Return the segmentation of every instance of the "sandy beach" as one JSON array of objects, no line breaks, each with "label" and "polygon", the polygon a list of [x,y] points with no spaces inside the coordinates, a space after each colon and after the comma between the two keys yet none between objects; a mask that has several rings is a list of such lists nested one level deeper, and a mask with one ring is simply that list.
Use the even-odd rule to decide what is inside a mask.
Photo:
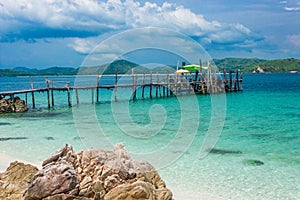
[{"label": "sandy beach", "polygon": [[5,154],[1,153],[0,154],[0,161],[1,159],[0,166],[0,172],[4,172],[11,162],[15,161],[16,159]]},{"label": "sandy beach", "polygon": [[26,164],[31,164],[38,167],[38,168],[42,168],[39,166],[41,165],[37,163],[33,163],[31,162],[25,161],[21,159],[7,155],[3,153],[0,153],[0,173],[5,171],[10,164],[10,163],[15,161],[24,162]]}]

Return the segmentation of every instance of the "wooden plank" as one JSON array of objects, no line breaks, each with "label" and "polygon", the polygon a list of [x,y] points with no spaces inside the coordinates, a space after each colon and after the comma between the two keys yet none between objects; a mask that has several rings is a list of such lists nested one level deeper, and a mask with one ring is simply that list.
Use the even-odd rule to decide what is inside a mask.
[{"label": "wooden plank", "polygon": [[12,91],[0,92],[0,95],[7,96],[9,96],[13,94],[13,95],[20,94],[24,94],[30,92],[42,92],[47,91],[47,88],[43,88],[39,89],[34,89],[24,90]]}]

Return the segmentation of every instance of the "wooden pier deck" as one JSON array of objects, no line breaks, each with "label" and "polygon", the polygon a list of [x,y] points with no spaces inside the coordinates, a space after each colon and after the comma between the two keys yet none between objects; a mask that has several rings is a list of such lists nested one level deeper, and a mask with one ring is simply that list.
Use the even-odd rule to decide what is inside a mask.
[{"label": "wooden pier deck", "polygon": [[[28,102],[28,94],[30,94],[32,103],[32,108],[36,108],[35,99],[35,93],[47,93],[47,105],[49,109],[55,105],[55,91],[59,91],[66,92],[67,105],[72,107],[71,98],[71,91],[75,95],[76,103],[79,104],[79,90],[91,90],[91,103],[99,102],[100,89],[104,89],[113,90],[114,96],[114,100],[118,102],[118,90],[125,88],[133,89],[131,95],[133,100],[151,98],[160,98],[196,94],[208,94],[226,92],[235,92],[242,91],[242,73],[230,71],[229,75],[229,79],[227,79],[227,75],[225,71],[223,73],[224,79],[214,78],[194,80],[189,80],[181,81],[182,77],[181,75],[169,74],[151,74],[147,83],[145,74],[136,74],[128,75],[131,79],[130,83],[122,84],[118,83],[118,73],[115,74],[115,83],[108,85],[99,85],[100,76],[97,76],[97,80],[95,86],[72,86],[67,82],[64,87],[54,87],[51,81],[46,76],[46,87],[42,88],[34,88],[32,83],[32,89],[0,92],[0,99],[8,97],[12,99],[19,94],[24,94],[26,105]],[[137,93],[138,87],[141,93],[140,98],[137,98]],[[149,90],[147,98],[145,91],[147,88]],[[164,78],[160,80],[158,76],[164,76]],[[139,76],[143,79],[138,80]]]}]

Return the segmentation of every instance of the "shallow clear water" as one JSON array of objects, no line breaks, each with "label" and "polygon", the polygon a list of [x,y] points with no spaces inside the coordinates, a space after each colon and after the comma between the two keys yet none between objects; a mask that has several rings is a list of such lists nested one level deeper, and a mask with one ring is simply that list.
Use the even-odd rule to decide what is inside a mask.
[{"label": "shallow clear water", "polygon": [[[300,199],[300,146],[300,74],[251,74],[244,75],[243,92],[226,94],[226,96],[192,96],[139,100],[134,102],[125,100],[130,98],[130,90],[118,92],[119,97],[124,99],[117,103],[107,103],[113,96],[112,90],[100,90],[100,100],[104,102],[91,105],[91,93],[87,91],[80,92],[80,104],[76,105],[73,96],[73,107],[68,109],[66,93],[62,92],[55,92],[55,109],[47,110],[45,105],[46,95],[42,93],[37,96],[37,109],[21,114],[0,115],[0,152],[25,160],[38,163],[54,151],[67,143],[73,145],[77,151],[88,147],[109,149],[117,142],[124,142],[133,157],[150,161],[159,171],[161,175],[173,192],[176,199]],[[0,77],[0,91],[30,88],[29,77],[7,78]],[[67,80],[76,85],[88,79],[87,83],[94,82],[94,77],[78,79],[71,77],[51,77],[59,86],[63,86]],[[210,139],[217,139],[214,151],[206,156],[201,157],[206,150],[206,142]],[[44,86],[44,77],[34,77],[34,82],[40,82],[40,87]],[[107,83],[113,81],[113,77],[103,81]],[[218,133],[219,126],[222,126],[220,137]],[[29,94],[28,99],[29,107],[31,103]],[[224,105],[226,110],[223,121]],[[141,90],[138,93],[140,97]]]}]

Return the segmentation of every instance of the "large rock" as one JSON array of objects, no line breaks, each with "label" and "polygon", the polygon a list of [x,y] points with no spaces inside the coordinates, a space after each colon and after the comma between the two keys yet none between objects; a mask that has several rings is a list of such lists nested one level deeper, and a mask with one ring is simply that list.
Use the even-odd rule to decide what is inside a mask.
[{"label": "large rock", "polygon": [[59,194],[76,195],[78,194],[78,188],[76,188],[77,184],[78,184],[77,180],[76,173],[72,165],[64,161],[60,161],[53,165],[47,165],[35,175],[34,179],[29,186],[24,196],[24,200],[31,199],[42,199],[51,196]]},{"label": "large rock", "polygon": [[6,99],[4,98],[0,99],[0,113],[4,113],[19,112],[24,112],[28,111],[28,107],[26,105],[25,101],[20,99],[19,97],[15,97],[12,101],[12,99]]},{"label": "large rock", "polygon": [[75,153],[72,147],[67,145],[48,158],[43,162],[42,169],[37,173],[24,194],[24,200],[49,199],[96,199],[101,200],[105,199],[152,200],[172,200],[172,194],[170,190],[166,188],[165,182],[162,180],[157,172],[149,163],[142,161],[136,161],[131,158],[123,144],[116,144],[114,149],[108,151],[91,149]]},{"label": "large rock", "polygon": [[15,112],[24,112],[28,111],[28,108],[24,100],[21,100],[19,97],[15,97],[14,102]]},{"label": "large rock", "polygon": [[0,199],[4,199],[9,200],[21,199],[24,192],[27,188],[28,184],[32,181],[35,174],[37,173],[38,169],[35,167],[31,165],[18,162],[12,162],[5,172],[0,174]]},{"label": "large rock", "polygon": [[170,191],[169,190],[161,189],[156,189],[151,183],[139,180],[132,183],[128,183],[120,185],[119,185],[111,190],[104,196],[104,200],[113,200],[111,199],[118,200],[133,200],[137,199],[141,200],[145,200],[152,199],[150,200],[163,199],[171,199],[172,195]]}]

